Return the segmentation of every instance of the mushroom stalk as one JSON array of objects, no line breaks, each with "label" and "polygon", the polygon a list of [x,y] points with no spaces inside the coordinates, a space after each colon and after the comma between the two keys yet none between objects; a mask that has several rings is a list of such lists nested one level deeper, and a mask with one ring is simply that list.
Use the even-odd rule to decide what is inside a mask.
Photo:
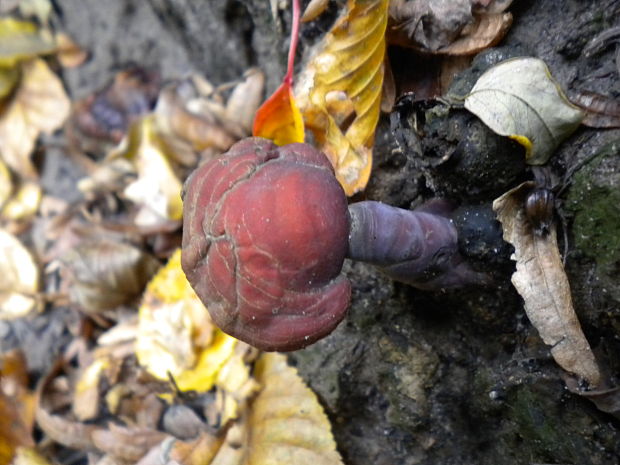
[{"label": "mushroom stalk", "polygon": [[377,267],[393,279],[421,289],[435,290],[447,288],[453,288],[475,283],[484,283],[487,279],[484,274],[473,271],[463,259],[458,250],[458,236],[456,228],[450,219],[444,216],[426,211],[409,211],[373,201],[364,201],[349,205],[350,224],[348,258],[369,263]]}]

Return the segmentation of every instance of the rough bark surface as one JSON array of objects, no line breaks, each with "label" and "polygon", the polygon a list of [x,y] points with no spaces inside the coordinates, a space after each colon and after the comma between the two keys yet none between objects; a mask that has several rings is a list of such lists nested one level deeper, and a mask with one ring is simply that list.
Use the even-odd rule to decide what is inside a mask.
[{"label": "rough bark surface", "polygon": [[[513,266],[501,244],[496,250],[499,257],[481,265],[493,273],[495,284],[489,288],[477,288],[442,294],[427,293],[390,281],[367,265],[347,263],[345,269],[355,288],[348,317],[330,337],[290,357],[319,396],[332,421],[339,448],[347,465],[430,464],[529,464],[533,463],[620,464],[620,422],[566,389],[562,373],[526,317],[521,300],[509,283]],[[258,65],[267,73],[269,90],[273,90],[283,75],[290,12],[280,9],[274,22],[268,0],[107,0],[55,0],[56,22],[92,53],[90,61],[80,68],[65,71],[64,77],[72,97],[81,97],[99,88],[124,64],[135,62],[159,70],[165,79],[193,70],[203,72],[212,82],[221,83],[237,78],[251,65]],[[597,152],[599,156],[576,172],[569,187],[562,192],[559,205],[569,238],[567,266],[577,312],[587,337],[614,382],[620,376],[620,196],[620,131],[579,129],[558,151],[550,165],[558,176]],[[586,43],[606,28],[620,25],[620,6],[617,1],[575,0],[516,0],[513,4],[514,23],[500,50],[486,54],[488,59],[524,53],[542,58],[565,89],[585,89],[620,96],[620,82],[615,62],[615,45],[588,59],[582,52]],[[408,208],[439,192],[467,203],[486,206],[500,193],[487,188],[481,165],[472,164],[455,180],[427,168],[419,156],[398,149],[386,115],[378,128],[373,175],[364,197]],[[512,187],[529,174],[521,167],[504,179]],[[314,40],[323,26],[307,26],[301,41]],[[476,125],[465,120],[460,124],[469,135]],[[442,141],[430,139],[425,146],[441,147]],[[406,51],[390,51],[405,58]]]}]

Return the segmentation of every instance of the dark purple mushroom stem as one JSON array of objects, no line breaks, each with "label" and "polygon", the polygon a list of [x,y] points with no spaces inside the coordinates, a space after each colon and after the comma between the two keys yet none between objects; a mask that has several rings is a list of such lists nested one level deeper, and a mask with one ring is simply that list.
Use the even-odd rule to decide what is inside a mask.
[{"label": "dark purple mushroom stem", "polygon": [[421,289],[435,290],[461,287],[470,284],[481,284],[487,281],[486,275],[473,271],[463,259],[458,250],[458,235],[455,226],[448,217],[427,211],[417,211],[405,210],[374,201],[364,201],[349,205],[350,224],[348,258],[372,264],[393,279]]}]

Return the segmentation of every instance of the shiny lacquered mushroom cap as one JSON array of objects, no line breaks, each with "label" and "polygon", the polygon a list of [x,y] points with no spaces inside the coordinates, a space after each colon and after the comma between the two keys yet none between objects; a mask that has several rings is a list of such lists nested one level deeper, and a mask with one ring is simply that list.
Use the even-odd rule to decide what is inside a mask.
[{"label": "shiny lacquered mushroom cap", "polygon": [[330,163],[323,154],[307,144],[295,144],[279,147],[264,139],[250,138],[237,143],[225,154],[209,161],[198,168],[187,181],[185,188],[182,265],[189,281],[208,309],[215,323],[227,333],[263,350],[296,350],[316,341],[333,330],[345,315],[350,297],[350,284],[340,273],[348,246],[349,222],[346,197],[334,174]]}]

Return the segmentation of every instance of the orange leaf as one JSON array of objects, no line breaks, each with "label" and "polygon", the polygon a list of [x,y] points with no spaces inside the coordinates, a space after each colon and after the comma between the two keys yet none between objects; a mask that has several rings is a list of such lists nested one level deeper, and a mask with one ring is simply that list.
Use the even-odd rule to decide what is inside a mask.
[{"label": "orange leaf", "polygon": [[254,122],[253,131],[253,136],[264,137],[273,140],[276,145],[283,145],[291,143],[304,141],[304,128],[301,114],[295,101],[290,83],[285,81],[259,109],[256,114]]},{"label": "orange leaf", "polygon": [[256,112],[253,129],[253,135],[270,139],[277,145],[283,145],[298,142],[304,142],[304,126],[302,116],[295,100],[292,88],[295,51],[297,47],[300,11],[299,0],[293,0],[293,19],[289,51],[287,72],[280,87],[274,93]]}]

